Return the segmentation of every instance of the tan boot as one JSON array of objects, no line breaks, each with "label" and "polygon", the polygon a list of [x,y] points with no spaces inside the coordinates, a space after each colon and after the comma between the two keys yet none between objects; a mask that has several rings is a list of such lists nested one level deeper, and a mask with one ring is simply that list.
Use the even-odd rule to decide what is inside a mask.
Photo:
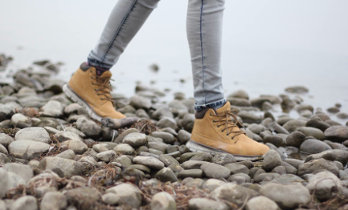
[{"label": "tan boot", "polygon": [[90,117],[96,120],[101,122],[105,119],[122,119],[126,116],[114,109],[110,92],[111,90],[110,80],[112,75],[110,71],[105,71],[102,75],[98,76],[96,73],[96,69],[87,65],[86,63],[83,63],[77,71],[73,75],[68,83],[69,84],[64,85],[63,89],[66,95],[74,101],[86,108]]},{"label": "tan boot", "polygon": [[196,118],[192,132],[191,139],[187,144],[188,148],[193,151],[220,152],[226,152],[234,155],[238,160],[247,159],[258,159],[270,149],[266,145],[256,142],[245,135],[244,131],[240,130],[237,124],[236,116],[230,111],[230,104],[228,101],[224,106],[216,110],[212,109],[208,109],[203,116]]}]

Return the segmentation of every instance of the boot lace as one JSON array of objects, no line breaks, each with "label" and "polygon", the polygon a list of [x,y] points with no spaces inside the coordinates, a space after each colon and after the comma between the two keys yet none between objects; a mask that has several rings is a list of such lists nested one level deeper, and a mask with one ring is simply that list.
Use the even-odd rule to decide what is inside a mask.
[{"label": "boot lace", "polygon": [[112,99],[110,92],[111,92],[112,88],[111,89],[110,78],[108,77],[104,77],[104,78],[100,76],[94,75],[92,75],[91,78],[93,82],[92,83],[96,88],[94,89],[96,93],[100,98],[102,100],[113,102]]},{"label": "boot lace", "polygon": [[[225,132],[226,130],[226,135],[229,136],[231,135],[231,138],[232,140],[239,135],[245,134],[246,133],[242,130],[240,130],[239,127],[243,127],[243,125],[237,118],[237,116],[230,111],[226,111],[224,112],[215,114],[217,115],[212,115],[216,117],[213,121],[216,125],[219,129],[219,127],[223,127],[221,130],[221,132]],[[238,129],[234,129],[234,128],[238,128]]]}]

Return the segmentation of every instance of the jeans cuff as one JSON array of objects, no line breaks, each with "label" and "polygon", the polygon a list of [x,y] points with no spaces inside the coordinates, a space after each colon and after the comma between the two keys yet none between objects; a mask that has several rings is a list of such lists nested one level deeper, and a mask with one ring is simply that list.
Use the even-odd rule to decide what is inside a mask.
[{"label": "jeans cuff", "polygon": [[105,69],[111,69],[112,65],[111,65],[104,63],[92,58],[88,58],[88,65],[98,68]]},{"label": "jeans cuff", "polygon": [[194,109],[198,112],[202,110],[207,108],[211,108],[216,109],[221,107],[226,103],[226,99],[222,99],[220,100],[206,104],[196,104],[194,105]]}]

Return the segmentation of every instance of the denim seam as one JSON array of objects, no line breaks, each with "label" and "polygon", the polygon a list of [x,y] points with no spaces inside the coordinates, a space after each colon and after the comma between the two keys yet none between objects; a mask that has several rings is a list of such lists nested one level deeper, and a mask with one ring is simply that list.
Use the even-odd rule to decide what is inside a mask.
[{"label": "denim seam", "polygon": [[223,98],[223,99],[218,100],[214,102],[211,102],[207,104],[199,104],[201,105],[195,104],[194,106],[195,110],[201,110],[205,108],[215,108],[217,106],[222,105],[226,103],[226,99]]},{"label": "denim seam", "polygon": [[113,45],[121,31],[121,29],[122,29],[130,14],[133,10],[135,6],[138,1],[139,0],[134,0],[134,1],[128,12],[122,20],[120,25],[116,31],[116,32],[111,42],[110,42],[108,47],[104,55],[101,60],[101,62],[104,62],[107,55],[111,49]]},{"label": "denim seam", "polygon": [[204,103],[206,103],[205,86],[205,72],[204,57],[203,40],[203,34],[202,30],[203,24],[203,14],[204,4],[204,0],[201,0],[200,18],[200,41],[201,46],[202,66],[202,87],[204,95]]}]

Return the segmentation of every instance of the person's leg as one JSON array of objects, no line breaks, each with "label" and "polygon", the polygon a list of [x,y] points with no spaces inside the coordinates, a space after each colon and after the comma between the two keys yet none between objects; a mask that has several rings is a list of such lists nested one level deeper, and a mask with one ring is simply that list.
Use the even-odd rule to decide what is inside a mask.
[{"label": "person's leg", "polygon": [[88,63],[93,66],[98,67],[105,69],[109,69],[116,63],[120,56],[123,52],[128,44],[139,30],[150,14],[157,5],[160,0],[119,0],[112,12],[110,16],[98,43],[94,49],[90,53],[88,57]]},{"label": "person's leg", "polygon": [[222,83],[220,65],[221,47],[222,22],[223,18],[224,4],[225,0],[189,0],[187,15],[187,36],[189,43],[191,55],[192,70],[194,86],[195,108],[198,111],[206,107],[215,108],[221,107],[225,102]]},{"label": "person's leg", "polygon": [[[64,93],[74,101],[85,107],[92,118],[99,121],[109,122],[109,119],[123,119],[126,117],[115,109],[112,102],[110,80],[112,75],[109,70],[117,61],[119,57],[125,49],[128,44],[141,27],[147,18],[156,6],[159,0],[119,0],[112,12],[109,18],[99,41],[95,49],[91,51],[88,57],[88,63],[83,63],[77,71],[73,75],[68,84],[63,87]],[[123,125],[124,120],[121,122],[116,122],[116,124]],[[125,122],[131,122],[126,120]]]},{"label": "person's leg", "polygon": [[190,140],[186,145],[191,151],[222,152],[226,152],[235,155],[237,159],[251,159],[258,158],[264,154],[270,149],[267,146],[257,142],[246,136],[244,131],[240,130],[237,118],[231,111],[230,104],[224,98],[220,66],[222,22],[224,6],[224,0],[189,0],[187,19],[187,33],[191,54],[195,101],[196,117]]}]

